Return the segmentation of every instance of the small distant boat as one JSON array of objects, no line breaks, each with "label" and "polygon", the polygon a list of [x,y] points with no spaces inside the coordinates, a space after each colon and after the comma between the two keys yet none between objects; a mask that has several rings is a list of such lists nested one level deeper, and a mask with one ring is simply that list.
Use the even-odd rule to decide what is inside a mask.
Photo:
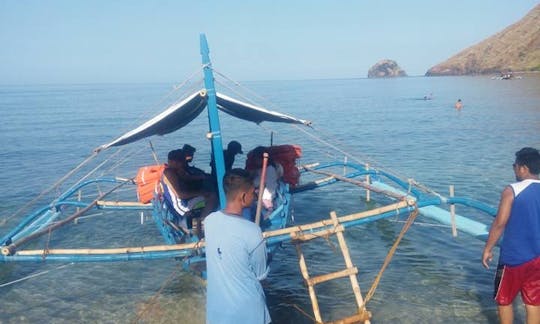
[{"label": "small distant boat", "polygon": [[494,80],[509,80],[518,79],[522,79],[522,76],[515,76],[512,72],[508,72],[506,73],[502,73],[498,76],[495,76],[490,79]]}]

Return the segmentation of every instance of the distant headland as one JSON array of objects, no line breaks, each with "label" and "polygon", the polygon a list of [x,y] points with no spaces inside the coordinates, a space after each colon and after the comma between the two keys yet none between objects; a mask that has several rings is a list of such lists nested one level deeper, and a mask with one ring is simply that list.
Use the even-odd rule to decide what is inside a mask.
[{"label": "distant headland", "polygon": [[439,64],[431,68],[426,72],[425,76],[462,75],[468,75],[502,73],[506,73],[510,71],[521,72],[540,71],[540,3],[528,13],[524,18],[494,35],[460,52],[446,61]]}]

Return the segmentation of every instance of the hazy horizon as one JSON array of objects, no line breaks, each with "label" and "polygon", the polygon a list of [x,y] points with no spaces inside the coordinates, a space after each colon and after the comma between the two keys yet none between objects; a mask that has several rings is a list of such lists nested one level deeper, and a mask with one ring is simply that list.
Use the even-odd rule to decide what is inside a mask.
[{"label": "hazy horizon", "polygon": [[235,80],[245,81],[267,81],[365,78],[370,67],[382,59],[393,59],[411,77],[422,76],[431,67],[518,21],[536,5],[536,1],[509,2],[484,0],[471,3],[464,1],[431,2],[426,0],[403,3],[384,1],[378,3],[315,1],[275,1],[271,3],[232,1],[217,3],[210,1],[78,1],[57,0],[45,2],[0,0],[0,64],[1,84],[154,83],[178,82],[185,79],[200,67],[199,34],[204,32],[208,39],[214,68]]}]

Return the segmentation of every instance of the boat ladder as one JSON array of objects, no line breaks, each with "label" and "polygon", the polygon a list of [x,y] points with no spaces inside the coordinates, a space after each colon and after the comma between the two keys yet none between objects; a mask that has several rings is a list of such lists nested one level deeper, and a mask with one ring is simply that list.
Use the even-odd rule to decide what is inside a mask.
[{"label": "boat ladder", "polygon": [[[308,288],[313,309],[314,317],[317,323],[364,323],[369,324],[371,315],[365,308],[364,302],[357,279],[358,269],[353,265],[344,236],[344,227],[340,224],[335,212],[330,212],[333,227],[320,231],[309,233],[302,231],[298,231],[291,233],[292,241],[295,244],[299,260],[300,269],[305,282]],[[323,322],[321,316],[318,302],[315,290],[315,285],[331,280],[344,278],[349,276],[358,309],[358,312],[351,316],[329,322]],[[337,236],[340,248],[345,261],[346,269],[331,273],[310,277],[305,258],[300,245],[311,240],[316,238],[327,237],[334,234]]]}]

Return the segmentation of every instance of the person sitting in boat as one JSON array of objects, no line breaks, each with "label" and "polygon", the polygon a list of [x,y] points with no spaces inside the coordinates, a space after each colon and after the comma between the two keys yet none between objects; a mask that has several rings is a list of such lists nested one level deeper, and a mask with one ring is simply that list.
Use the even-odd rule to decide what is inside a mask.
[{"label": "person sitting in boat", "polygon": [[[223,152],[225,172],[231,170],[235,160],[236,154],[243,154],[242,148],[241,144],[237,141],[233,140],[228,143],[227,148]],[[214,157],[212,153],[210,165],[212,170],[211,173],[212,178],[216,178],[216,173]]]},{"label": "person sitting in boat", "polygon": [[195,151],[196,153],[196,148],[188,144],[184,144],[182,148],[183,153],[184,152],[187,165],[187,170],[190,174],[197,175],[205,175],[206,173],[202,170],[198,168],[191,165],[189,164],[193,162],[194,156]]},{"label": "person sitting in boat", "polygon": [[[204,175],[193,175],[188,172],[188,165],[184,151],[179,149],[170,151],[168,155],[168,163],[163,173],[163,177],[162,181],[165,197],[179,217],[182,224],[186,226],[186,221],[184,215],[202,201],[204,201],[204,207],[201,212],[201,220],[205,217],[217,207],[217,197],[214,191],[208,187],[208,177]],[[200,235],[200,228],[198,228],[199,233]]]},{"label": "person sitting in boat", "polygon": [[[283,173],[283,169],[279,164],[274,162],[271,156],[269,155],[267,164],[266,175],[264,181],[264,188],[262,194],[262,204],[266,211],[264,215],[269,215],[273,210],[273,203],[278,185],[278,182]],[[248,154],[250,162],[245,164],[248,170],[254,170],[255,175],[254,182],[255,187],[259,188],[261,180],[262,166],[263,168],[264,153],[268,153],[268,151],[265,147],[259,146],[254,149]]]}]

